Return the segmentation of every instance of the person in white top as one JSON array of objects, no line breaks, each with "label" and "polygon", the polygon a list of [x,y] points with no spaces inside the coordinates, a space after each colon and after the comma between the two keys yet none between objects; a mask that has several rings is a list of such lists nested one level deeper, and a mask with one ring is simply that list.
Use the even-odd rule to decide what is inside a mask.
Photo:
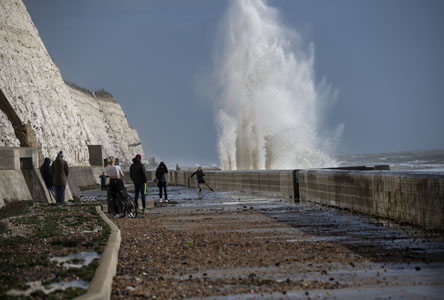
[{"label": "person in white top", "polygon": [[114,213],[116,217],[120,217],[120,212],[123,207],[120,197],[117,196],[117,193],[125,189],[122,179],[123,173],[119,165],[115,165],[115,158],[111,155],[108,159],[108,164],[106,168],[105,168],[108,175],[110,179],[108,192],[109,192],[108,200],[112,200],[109,204],[108,202],[108,207],[112,209],[109,210]]}]

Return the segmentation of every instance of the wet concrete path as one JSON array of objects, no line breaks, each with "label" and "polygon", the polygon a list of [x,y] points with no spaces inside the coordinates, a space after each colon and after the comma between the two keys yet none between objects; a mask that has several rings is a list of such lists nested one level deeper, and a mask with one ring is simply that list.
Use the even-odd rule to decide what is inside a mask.
[{"label": "wet concrete path", "polygon": [[[203,191],[200,195],[197,191],[178,187],[169,187],[170,203],[159,206],[137,219],[113,219],[122,232],[122,241],[117,272],[113,286],[113,299],[143,298],[168,299],[186,298],[197,299],[408,299],[444,299],[444,245],[441,234],[427,232],[340,210],[309,204],[289,204],[279,199],[256,197],[251,195]],[[150,190],[151,196],[156,191]]]}]

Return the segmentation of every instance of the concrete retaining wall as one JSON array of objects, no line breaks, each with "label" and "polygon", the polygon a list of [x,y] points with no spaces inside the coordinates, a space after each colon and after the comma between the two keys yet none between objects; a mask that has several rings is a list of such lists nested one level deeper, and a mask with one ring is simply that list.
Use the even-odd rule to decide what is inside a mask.
[{"label": "concrete retaining wall", "polygon": [[[205,180],[213,189],[223,191],[236,191],[265,196],[276,197],[282,197],[296,201],[298,196],[298,188],[296,182],[296,170],[281,170],[247,171],[222,171],[204,170]],[[168,174],[168,181],[169,185],[179,185],[193,188],[197,187],[197,177],[190,178],[191,172],[170,170]]]},{"label": "concrete retaining wall", "polygon": [[299,189],[301,201],[308,201],[342,208],[408,223],[430,228],[444,229],[444,175],[438,173],[434,175],[417,172],[363,171],[317,170],[301,170],[299,174]]},{"label": "concrete retaining wall", "polygon": [[4,207],[6,202],[20,200],[32,200],[32,197],[27,186],[24,176],[20,170],[0,170],[0,208]]},{"label": "concrete retaining wall", "polygon": [[102,172],[105,172],[106,175],[106,173],[105,168],[102,166],[93,166],[89,167],[91,168],[93,175],[93,177],[95,181],[95,183],[100,185],[101,183],[100,179],[100,175],[102,175]]},{"label": "concrete retaining wall", "polygon": [[96,177],[91,166],[70,166],[69,169],[68,183],[72,194],[75,197],[80,197],[81,193],[80,187],[85,187],[94,185],[98,184]]},{"label": "concrete retaining wall", "polygon": [[46,188],[46,186],[40,173],[40,169],[36,169],[32,168],[30,169],[23,169],[22,172],[23,175],[27,184],[28,189],[30,192],[34,201],[43,202],[50,202],[50,197],[49,193]]}]

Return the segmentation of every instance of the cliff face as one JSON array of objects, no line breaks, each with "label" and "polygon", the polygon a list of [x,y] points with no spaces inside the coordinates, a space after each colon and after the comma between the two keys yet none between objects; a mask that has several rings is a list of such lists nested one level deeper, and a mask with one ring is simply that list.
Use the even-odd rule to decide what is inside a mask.
[{"label": "cliff face", "polygon": [[[46,49],[23,3],[19,0],[0,0],[0,88],[4,95],[0,100],[0,146],[25,146],[40,147],[42,155],[54,158],[58,151],[63,150],[67,161],[73,165],[87,165],[89,158],[87,144],[102,144],[106,155],[113,155],[120,158],[122,162],[130,162],[136,153],[143,153],[137,133],[129,127],[127,120],[119,104],[114,100],[110,94],[104,93],[99,97],[95,97],[65,84],[58,68],[53,62]],[[138,143],[139,147],[131,147],[127,145]]]},{"label": "cliff face", "polygon": [[137,131],[129,126],[127,119],[119,103],[108,92],[90,92],[72,85],[67,84],[70,93],[73,98],[74,103],[79,111],[88,130],[88,139],[91,144],[99,144],[103,146],[104,155],[109,156],[111,155],[119,158],[122,165],[130,165],[134,156],[139,153],[144,157],[143,151]]}]

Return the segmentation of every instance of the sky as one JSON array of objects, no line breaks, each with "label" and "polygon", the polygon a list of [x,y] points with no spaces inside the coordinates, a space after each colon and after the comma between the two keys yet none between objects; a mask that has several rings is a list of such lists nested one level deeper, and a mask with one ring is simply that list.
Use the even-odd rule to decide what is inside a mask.
[{"label": "sky", "polygon": [[[230,4],[229,0],[94,0],[61,1],[57,0],[23,0],[50,55],[59,68],[64,79],[90,89],[104,89],[112,93],[122,107],[131,126],[137,129],[146,155],[165,161],[170,165],[177,163],[188,166],[219,164],[214,102],[201,92],[200,78],[204,78],[213,64],[214,48],[218,39],[218,27]],[[337,0],[333,1],[311,0],[268,0],[267,4],[278,9],[283,25],[299,33],[305,45],[314,44],[316,82],[326,79],[338,95],[330,105],[324,122],[333,128],[343,123],[344,130],[337,150],[339,154],[355,154],[436,149],[444,149],[444,0]]]}]

